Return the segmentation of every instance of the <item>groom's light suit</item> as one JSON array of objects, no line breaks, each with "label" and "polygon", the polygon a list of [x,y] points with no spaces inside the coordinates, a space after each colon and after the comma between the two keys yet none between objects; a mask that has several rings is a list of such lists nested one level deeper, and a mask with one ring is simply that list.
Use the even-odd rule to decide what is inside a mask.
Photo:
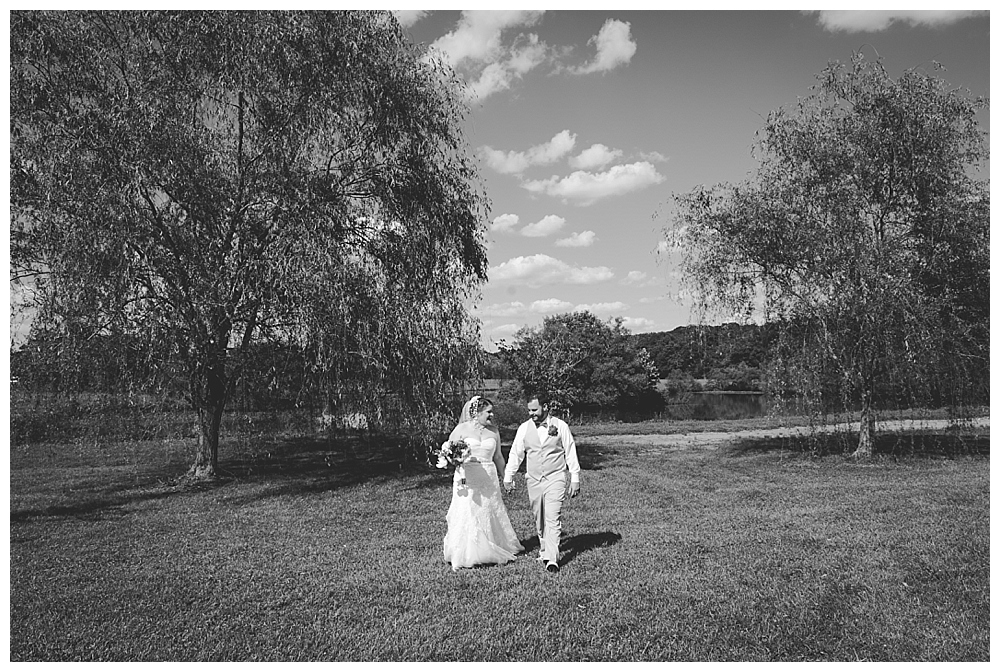
[{"label": "groom's light suit", "polygon": [[[535,517],[540,546],[539,557],[550,563],[558,563],[561,528],[561,507],[566,491],[566,473],[568,469],[572,483],[580,483],[580,469],[575,442],[567,424],[560,419],[551,416],[538,427],[531,419],[519,426],[510,451],[504,477],[505,482],[510,482],[526,455],[526,479],[529,497]],[[558,431],[554,436],[549,434],[549,427],[555,427]]]}]

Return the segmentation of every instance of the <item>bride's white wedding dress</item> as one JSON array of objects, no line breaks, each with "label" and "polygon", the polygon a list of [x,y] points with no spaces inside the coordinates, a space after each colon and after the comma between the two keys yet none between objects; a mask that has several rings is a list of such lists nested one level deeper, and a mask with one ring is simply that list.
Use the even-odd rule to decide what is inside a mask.
[{"label": "bride's white wedding dress", "polygon": [[453,569],[483,564],[501,564],[514,560],[515,554],[524,550],[512,526],[500,491],[497,469],[493,461],[494,451],[499,449],[493,437],[481,441],[475,438],[465,438],[470,450],[470,459],[464,464],[465,486],[460,483],[460,474],[456,473],[453,482],[453,497],[447,514],[448,532],[444,539],[443,547],[445,560],[451,563]]}]

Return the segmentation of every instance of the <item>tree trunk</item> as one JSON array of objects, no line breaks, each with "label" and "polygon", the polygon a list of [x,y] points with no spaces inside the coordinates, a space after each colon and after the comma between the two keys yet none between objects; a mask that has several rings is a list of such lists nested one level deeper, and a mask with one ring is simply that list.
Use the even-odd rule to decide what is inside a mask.
[{"label": "tree trunk", "polygon": [[875,416],[873,406],[873,393],[870,387],[867,386],[862,392],[861,398],[862,402],[860,426],[860,434],[857,448],[852,456],[859,459],[868,459],[872,457],[875,433]]},{"label": "tree trunk", "polygon": [[187,475],[196,480],[214,480],[218,474],[218,452],[221,422],[226,402],[227,390],[224,358],[204,369],[204,380],[198,383],[202,393],[196,396],[197,406],[199,438],[194,462]]}]

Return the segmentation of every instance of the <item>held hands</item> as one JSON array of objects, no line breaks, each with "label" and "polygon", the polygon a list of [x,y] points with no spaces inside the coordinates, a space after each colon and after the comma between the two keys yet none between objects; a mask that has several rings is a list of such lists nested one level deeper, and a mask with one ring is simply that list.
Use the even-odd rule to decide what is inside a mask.
[{"label": "held hands", "polygon": [[[574,482],[570,484],[569,494],[571,498],[579,495],[581,490],[579,482]],[[505,480],[503,483],[504,490],[509,494],[515,490],[515,484],[513,480],[509,481]]]}]

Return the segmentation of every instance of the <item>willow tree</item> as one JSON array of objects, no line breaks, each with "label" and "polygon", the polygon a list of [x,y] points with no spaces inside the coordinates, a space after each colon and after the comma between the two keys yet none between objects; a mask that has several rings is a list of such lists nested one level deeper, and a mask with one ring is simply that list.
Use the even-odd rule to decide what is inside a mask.
[{"label": "willow tree", "polygon": [[310,371],[361,405],[391,398],[393,418],[412,428],[431,416],[450,378],[467,374],[479,330],[462,305],[485,279],[485,197],[460,129],[465,112],[460,83],[447,68],[412,45],[391,14],[370,12],[11,12],[11,281],[31,278],[37,322],[66,331],[133,333],[171,349],[185,363],[188,395],[201,429],[191,476],[210,479],[217,473],[220,420],[250,345],[272,338],[308,353]]},{"label": "willow tree", "polygon": [[871,455],[879,395],[920,404],[946,404],[957,408],[988,396],[989,342],[989,181],[978,178],[988,149],[975,115],[989,103],[924,72],[910,69],[894,80],[882,65],[856,54],[849,65],[831,61],[811,94],[795,106],[771,112],[755,147],[759,168],[743,184],[702,187],[676,198],[677,213],[667,233],[682,250],[682,269],[702,308],[748,316],[756,310],[783,328],[774,362],[784,373],[780,385],[821,403],[833,393],[844,403],[860,407],[861,421],[856,457]]}]

